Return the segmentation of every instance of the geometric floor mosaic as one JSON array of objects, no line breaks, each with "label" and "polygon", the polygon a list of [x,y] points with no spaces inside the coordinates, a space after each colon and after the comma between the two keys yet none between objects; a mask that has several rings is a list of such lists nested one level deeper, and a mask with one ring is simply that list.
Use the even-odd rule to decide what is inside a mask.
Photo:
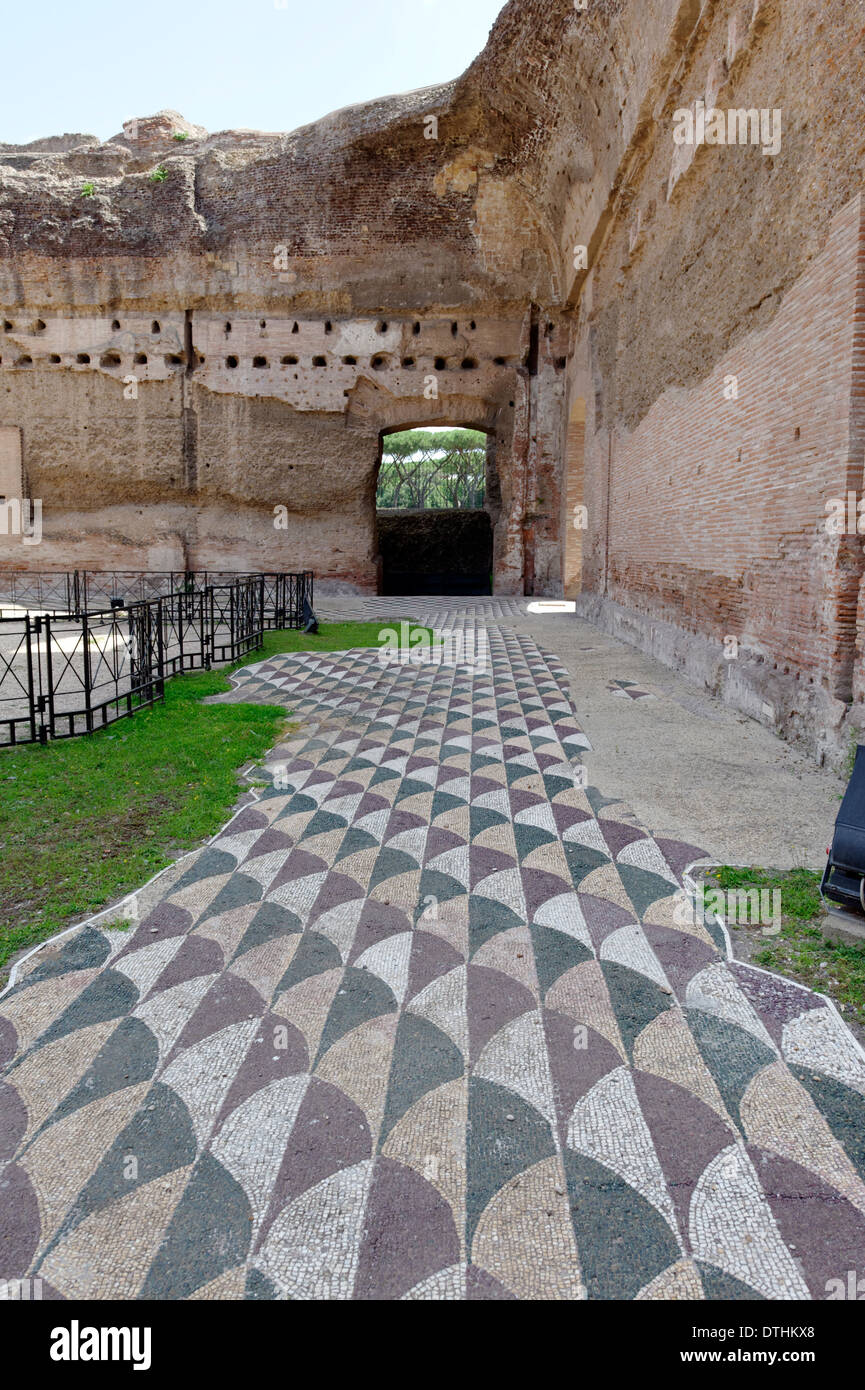
[{"label": "geometric floor mosaic", "polygon": [[647,834],[629,811],[574,776],[587,742],[577,723],[562,667],[527,638],[494,624],[487,667],[381,666],[374,651],[279,657],[244,669],[228,701],[281,700],[301,726],[268,760],[266,789],[212,841],[143,890],[138,922],[125,934],[92,923],[28,959],[0,1009],[0,1279],[41,1276],[44,1297],[348,1300],[821,1299],[828,1281],[865,1269],[865,1056],[830,1005],[812,992],[727,959],[721,930],[682,917],[682,875],[700,849]]},{"label": "geometric floor mosaic", "polygon": [[608,684],[607,689],[613,696],[635,700],[650,698],[654,698],[654,693],[639,687],[632,681],[617,679]]}]

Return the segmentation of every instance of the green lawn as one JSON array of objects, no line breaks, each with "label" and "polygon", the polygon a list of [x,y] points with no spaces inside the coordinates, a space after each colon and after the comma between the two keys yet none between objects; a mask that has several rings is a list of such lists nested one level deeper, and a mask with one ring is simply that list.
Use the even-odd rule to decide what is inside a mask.
[{"label": "green lawn", "polygon": [[[238,769],[262,756],[278,740],[287,720],[283,707],[252,704],[200,705],[201,698],[231,689],[225,669],[177,677],[167,682],[165,702],[90,736],[0,752],[0,981],[9,958],[140,886],[182,853],[214,835],[226,821],[239,795]],[[264,649],[237,663],[238,667],[275,654],[297,651],[329,651],[378,645],[382,623],[322,625],[318,637],[287,631],[266,634]]]},{"label": "green lawn", "polygon": [[[865,1027],[865,947],[837,944],[824,937],[821,927],[823,908],[819,892],[820,874],[806,869],[798,869],[788,872],[772,872],[757,868],[744,870],[726,866],[706,874],[707,886],[730,890],[755,888],[781,891],[782,925],[780,936],[767,940],[762,949],[749,953],[753,962],[796,980],[829,996],[839,1005],[845,1017]],[[734,936],[744,933],[759,935],[759,928],[729,924]]]}]

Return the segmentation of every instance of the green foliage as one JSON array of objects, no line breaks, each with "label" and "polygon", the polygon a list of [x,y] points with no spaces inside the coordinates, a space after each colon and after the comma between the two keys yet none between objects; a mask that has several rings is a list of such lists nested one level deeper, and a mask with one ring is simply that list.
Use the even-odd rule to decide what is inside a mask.
[{"label": "green foliage", "polygon": [[839,943],[825,939],[819,930],[798,928],[792,923],[783,928],[781,937],[774,940],[771,946],[752,957],[756,963],[777,971],[829,996],[839,1005],[844,1015],[865,1026],[865,947]]},{"label": "green foliage", "polygon": [[820,873],[802,868],[786,872],[770,872],[759,868],[744,869],[725,866],[706,874],[707,881],[725,890],[752,889],[781,890],[782,927],[780,936],[772,939],[771,944],[753,955],[754,962],[800,982],[829,996],[839,1005],[844,1016],[865,1026],[865,947],[839,944],[825,938],[821,929],[824,908],[819,893]]},{"label": "green foliage", "polygon": [[434,432],[422,430],[405,431],[386,436],[378,482],[377,505],[379,509],[405,508],[416,510],[481,508],[484,504],[487,437],[481,432],[465,429]]},{"label": "green foliage", "polygon": [[381,623],[322,625],[317,637],[294,631],[266,633],[264,649],[223,670],[177,676],[166,683],[164,703],[120,721],[91,736],[3,751],[0,769],[0,968],[12,955],[39,942],[139,887],[181,853],[203,843],[224,825],[239,793],[237,769],[259,759],[277,742],[289,712],[279,705],[239,704],[201,705],[202,698],[229,691],[228,671],[271,655],[297,651],[329,651],[378,646]]},{"label": "green foliage", "polygon": [[157,169],[152,172],[149,176],[150,181],[160,183],[166,181],[168,177],[168,171],[161,164]]},{"label": "green foliage", "polygon": [[821,877],[819,873],[802,868],[780,873],[771,873],[759,868],[743,869],[724,866],[708,875],[723,891],[754,888],[780,891],[784,918],[806,923],[820,915],[822,908],[819,887]]},{"label": "green foliage", "polygon": [[188,132],[182,131],[175,131],[172,137],[175,142],[186,142],[189,138]]},{"label": "green foliage", "polygon": [[485,450],[487,437],[483,432],[462,428],[456,428],[448,430],[433,431],[420,429],[396,432],[385,437],[385,456],[407,456],[419,450],[438,451],[446,452],[459,449]]},{"label": "green foliage", "polygon": [[92,197],[95,193],[95,185],[91,182],[87,182],[82,186],[81,193],[81,197]]}]

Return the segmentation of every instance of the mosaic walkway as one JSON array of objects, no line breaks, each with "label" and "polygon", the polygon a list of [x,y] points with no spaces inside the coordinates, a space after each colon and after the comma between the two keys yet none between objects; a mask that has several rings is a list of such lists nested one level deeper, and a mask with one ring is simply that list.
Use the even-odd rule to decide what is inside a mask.
[{"label": "mosaic walkway", "polygon": [[268,762],[266,789],[207,847],[186,858],[138,894],[138,921],[125,933],[92,923],[28,959],[0,1009],[0,1279],[37,1275],[48,1297],[256,1299],[824,1299],[827,1281],[865,1270],[865,1057],[830,1005],[809,991],[726,959],[722,932],[683,915],[682,873],[701,851],[679,842],[649,837],[623,804],[608,801],[574,774],[587,743],[575,720],[563,668],[495,614],[474,616],[491,622],[489,667],[381,666],[375,652],[288,656],[241,671],[229,700],[282,700],[302,724]]}]

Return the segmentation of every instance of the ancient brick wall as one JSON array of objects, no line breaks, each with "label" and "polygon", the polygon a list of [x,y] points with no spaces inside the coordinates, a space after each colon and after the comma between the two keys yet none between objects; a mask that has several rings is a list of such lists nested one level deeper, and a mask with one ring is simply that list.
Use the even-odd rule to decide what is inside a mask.
[{"label": "ancient brick wall", "polygon": [[[586,275],[576,277],[577,345],[569,369],[569,400],[585,397],[588,412],[581,486],[589,513],[581,579],[586,593],[634,615],[630,638],[674,660],[768,722],[833,757],[845,744],[848,726],[865,723],[863,667],[862,540],[826,534],[826,501],[852,488],[861,496],[865,447],[862,416],[863,303],[861,191],[865,182],[865,145],[861,123],[865,6],[745,0],[693,8],[674,66],[659,64],[654,107],[614,178]],[[675,114],[700,100],[707,108],[779,111],[782,135],[777,149],[675,145]],[[719,654],[724,637],[735,638],[740,659],[726,667]],[[610,613],[611,631],[624,622]]]},{"label": "ancient brick wall", "polygon": [[[855,453],[851,436],[854,406],[852,396],[862,203],[858,198],[836,218],[826,249],[789,292],[771,324],[741,340],[697,387],[665,391],[634,431],[615,430],[612,437],[608,595],[615,600],[710,636],[735,635],[747,648],[832,685],[834,694],[844,697],[841,681],[845,649],[854,642],[849,587],[844,584],[846,540],[827,533],[827,500],[846,495]],[[856,573],[851,571],[855,612]]]},{"label": "ancient brick wall", "polygon": [[[470,424],[487,431],[495,457],[494,574],[499,594],[581,592],[707,645],[733,635],[750,662],[748,709],[770,707],[777,727],[839,726],[865,704],[862,541],[820,530],[827,495],[863,485],[862,194],[865,178],[863,0],[587,0],[509,0],[478,60],[455,82],[339,112],[294,133],[206,132],[170,112],[128,124],[111,142],[64,135],[23,149],[0,147],[0,424],[19,438],[25,487],[44,501],[44,542],[23,559],[37,565],[309,565],[325,584],[368,592],[376,587],[375,481],[383,431],[428,423]],[[780,114],[778,146],[676,144],[680,115],[701,109]],[[21,542],[0,535],[0,563],[21,563]],[[574,401],[585,402],[581,442],[571,415]],[[571,527],[576,505],[586,507],[586,531]],[[802,686],[822,693],[802,714]],[[762,701],[761,681],[788,681]],[[738,700],[745,666],[726,685]]]},{"label": "ancient brick wall", "polygon": [[588,518],[584,500],[584,462],[586,415],[585,401],[578,397],[572,404],[566,440],[566,484],[563,526],[564,559],[563,587],[564,597],[571,599],[581,592],[583,585],[583,538]]}]

